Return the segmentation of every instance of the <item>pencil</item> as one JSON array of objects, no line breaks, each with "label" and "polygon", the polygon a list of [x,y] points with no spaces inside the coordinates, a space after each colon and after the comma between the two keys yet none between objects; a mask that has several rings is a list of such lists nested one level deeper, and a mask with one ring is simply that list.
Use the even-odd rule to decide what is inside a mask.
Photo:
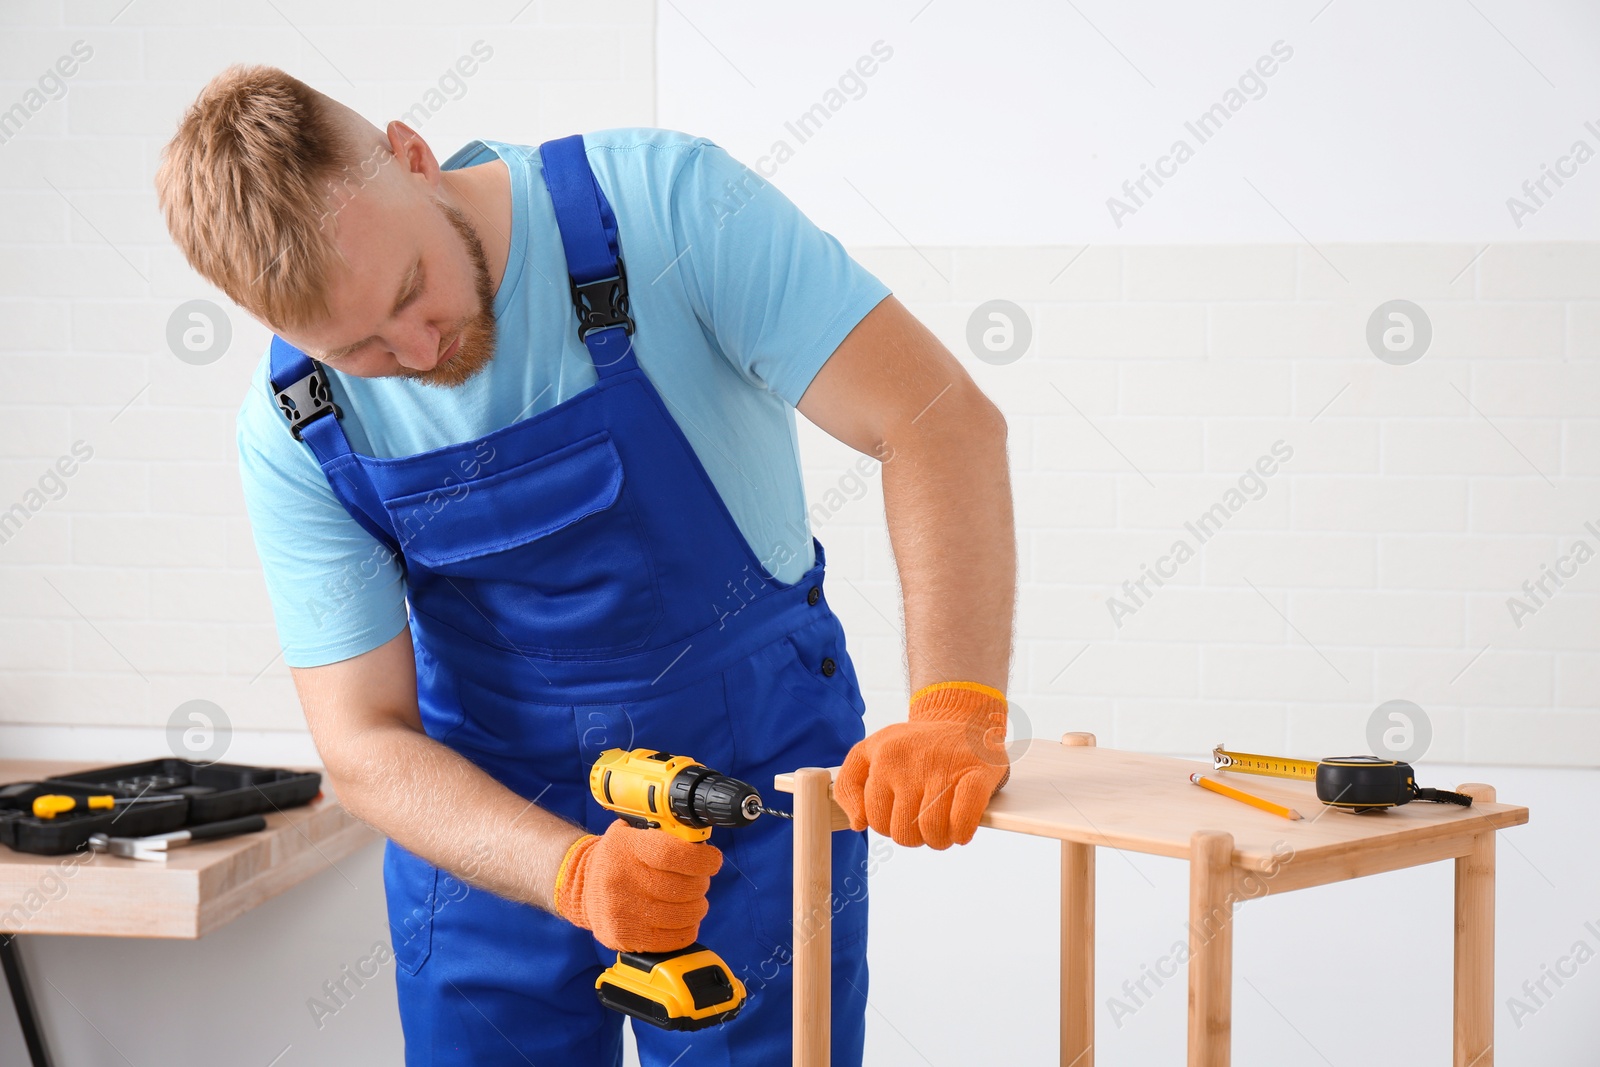
[{"label": "pencil", "polygon": [[1299,820],[1303,818],[1296,810],[1272,802],[1222,783],[1196,772],[1189,777],[1191,782],[1211,791],[1243,802],[1259,809],[1293,820]]}]

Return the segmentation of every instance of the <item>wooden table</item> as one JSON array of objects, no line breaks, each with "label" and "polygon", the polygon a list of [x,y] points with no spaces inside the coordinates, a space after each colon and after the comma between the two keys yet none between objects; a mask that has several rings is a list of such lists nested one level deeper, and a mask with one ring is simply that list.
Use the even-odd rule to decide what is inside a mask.
[{"label": "wooden table", "polygon": [[[1035,740],[1013,765],[1009,781],[990,803],[979,825],[1061,840],[1060,1062],[1065,1067],[1092,1067],[1094,1055],[1094,923],[1095,845],[1189,860],[1190,866],[1188,1067],[1227,1067],[1231,1052],[1232,921],[1234,902],[1449,859],[1455,860],[1454,1011],[1454,1067],[1493,1067],[1494,831],[1528,822],[1527,808],[1495,803],[1495,789],[1485,784],[1456,786],[1475,799],[1470,807],[1416,801],[1378,814],[1360,816],[1324,808],[1316,799],[1313,783],[1232,773],[1222,776],[1254,794],[1295,807],[1305,818],[1292,821],[1193,786],[1187,776],[1211,764],[1098,748],[1092,734],[1068,733],[1059,744]],[[849,826],[830,789],[838,768],[804,768],[775,778],[775,789],[795,794],[794,1064],[798,1067],[826,1067],[829,1055],[831,833]]]},{"label": "wooden table", "polygon": [[[22,853],[0,846],[0,952],[24,1033],[36,1066],[48,1062],[37,1030],[20,961],[11,942],[19,934],[58,934],[197,939],[382,837],[345,811],[324,782],[323,794],[307,805],[266,813],[267,830],[175,849],[165,864],[95,853],[47,856]],[[35,780],[102,765],[107,761],[0,761],[0,783]]]}]

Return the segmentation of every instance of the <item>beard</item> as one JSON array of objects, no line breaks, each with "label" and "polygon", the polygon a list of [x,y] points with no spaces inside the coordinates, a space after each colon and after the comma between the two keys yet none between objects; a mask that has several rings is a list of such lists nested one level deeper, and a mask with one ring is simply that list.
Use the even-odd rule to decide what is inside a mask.
[{"label": "beard", "polygon": [[[497,342],[497,324],[493,314],[494,289],[482,243],[462,212],[435,197],[435,202],[458,234],[473,266],[478,307],[465,321],[459,332],[460,341],[455,353],[448,361],[438,364],[430,370],[411,373],[405,376],[426,385],[442,388],[458,387],[474,377],[486,367],[493,357]],[[447,348],[450,340],[443,342]]]}]

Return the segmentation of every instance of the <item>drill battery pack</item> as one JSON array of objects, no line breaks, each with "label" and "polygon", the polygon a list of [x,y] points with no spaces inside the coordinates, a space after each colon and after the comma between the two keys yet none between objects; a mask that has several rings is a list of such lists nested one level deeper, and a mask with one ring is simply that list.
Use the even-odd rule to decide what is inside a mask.
[{"label": "drill battery pack", "polygon": [[716,1026],[737,1016],[747,993],[740,979],[733,976],[719,956],[696,941],[682,949],[663,953],[619,952],[617,961],[595,980],[598,997],[606,1006],[664,1029],[690,1031]]}]

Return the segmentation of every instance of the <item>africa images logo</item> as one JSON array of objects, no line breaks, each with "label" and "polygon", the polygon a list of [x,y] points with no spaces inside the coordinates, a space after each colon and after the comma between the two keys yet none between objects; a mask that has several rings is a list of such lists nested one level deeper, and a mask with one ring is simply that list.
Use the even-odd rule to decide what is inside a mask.
[{"label": "africa images logo", "polygon": [[1116,627],[1120,629],[1125,618],[1135,614],[1148,603],[1153,594],[1150,582],[1158,589],[1176,576],[1181,566],[1197,556],[1200,548],[1219,532],[1227,521],[1252,502],[1262,499],[1268,492],[1268,481],[1294,454],[1294,448],[1280,439],[1231,485],[1216,503],[1185,524],[1184,528],[1191,537],[1180,537],[1174,541],[1168,553],[1158,558],[1153,568],[1147,564],[1141,566],[1141,575],[1122,582],[1123,599],[1114,594],[1106,598],[1106,607]]},{"label": "africa images logo", "polygon": [[1106,207],[1117,229],[1121,229],[1126,217],[1136,214],[1155,194],[1151,182],[1158,189],[1179,173],[1179,168],[1195,156],[1198,148],[1216,136],[1228,121],[1250,101],[1262,99],[1268,92],[1268,81],[1294,54],[1294,48],[1281,39],[1270,45],[1270,55],[1263,55],[1237,78],[1236,85],[1225,90],[1220,99],[1193,119],[1184,123],[1184,128],[1193,141],[1181,136],[1174,140],[1167,153],[1157,157],[1154,165],[1141,163],[1141,173],[1136,177],[1124,181],[1121,188],[1124,199],[1114,195],[1107,198]]}]

